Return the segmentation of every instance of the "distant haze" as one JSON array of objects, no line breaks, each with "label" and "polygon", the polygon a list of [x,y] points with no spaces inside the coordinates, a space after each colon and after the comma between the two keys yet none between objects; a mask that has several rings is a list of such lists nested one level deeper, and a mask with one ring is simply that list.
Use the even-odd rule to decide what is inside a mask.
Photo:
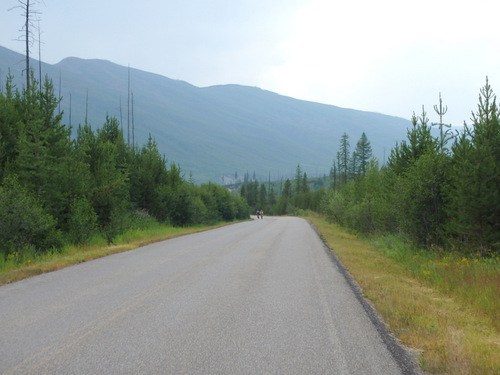
[{"label": "distant haze", "polygon": [[[104,123],[106,115],[114,116],[121,122],[125,138],[132,142],[132,119],[127,110],[128,74],[133,95],[133,118],[136,145],[143,146],[150,135],[157,141],[159,150],[170,161],[180,165],[187,179],[191,172],[197,182],[211,181],[218,182],[227,181],[236,175],[242,176],[247,172],[263,180],[293,177],[297,164],[310,176],[328,174],[335,158],[342,134],[346,132],[350,136],[351,152],[364,131],[367,135],[375,156],[382,163],[396,142],[406,138],[406,131],[409,121],[401,118],[298,100],[253,87],[234,85],[225,85],[200,88],[185,82],[99,60],[87,60],[68,58],[55,65],[42,64],[42,74],[52,78],[56,95],[61,87],[63,123],[70,124],[70,98],[71,94],[71,123],[74,129],[85,122],[86,95],[88,91],[88,122],[95,129]],[[0,46],[0,69],[4,72],[11,71],[18,85],[22,87],[23,56]],[[33,66],[39,68],[34,59]]]},{"label": "distant haze", "polygon": [[[251,0],[174,0],[125,1],[121,0],[73,0],[55,1],[31,0],[32,7],[40,12],[33,18],[40,19],[41,48],[42,60],[54,64],[69,56],[87,59],[102,59],[138,69],[189,82],[200,87],[224,84],[236,84],[259,87],[291,97],[350,108],[384,113],[408,119],[425,104],[431,122],[439,119],[433,110],[440,92],[448,109],[444,122],[459,126],[465,121],[470,123],[471,111],[476,111],[479,92],[487,75],[494,91],[500,93],[500,50],[498,46],[498,18],[500,4],[498,0],[455,1],[451,0],[402,1],[398,0]],[[18,0],[3,0],[0,9],[0,45],[24,53],[21,28],[24,22]],[[34,57],[39,54],[36,42],[32,47]]]}]

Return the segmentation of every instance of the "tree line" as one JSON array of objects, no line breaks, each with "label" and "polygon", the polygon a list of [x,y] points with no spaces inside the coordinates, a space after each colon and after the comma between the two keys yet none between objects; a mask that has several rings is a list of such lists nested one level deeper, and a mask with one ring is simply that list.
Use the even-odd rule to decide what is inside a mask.
[{"label": "tree line", "polygon": [[[341,141],[337,161],[334,165],[334,183],[323,202],[322,209],[330,220],[364,234],[383,234],[392,233],[402,235],[418,245],[430,249],[462,250],[476,252],[484,256],[500,251],[500,112],[491,86],[487,81],[480,91],[477,111],[472,113],[472,125],[454,133],[442,123],[442,116],[446,111],[441,102],[435,109],[440,118],[440,124],[430,124],[424,107],[420,116],[412,115],[412,126],[407,133],[407,139],[397,144],[391,151],[387,165],[379,167],[378,162],[372,159],[365,164],[362,157],[357,163],[347,156],[348,144],[344,136]],[[439,125],[439,136],[433,136],[432,125]]]},{"label": "tree line", "polygon": [[104,236],[110,244],[116,236],[130,228],[142,227],[155,221],[176,226],[214,223],[220,221],[248,218],[249,209],[245,200],[222,187],[212,183],[196,186],[193,181],[185,179],[180,166],[168,162],[159,152],[155,140],[150,136],[148,142],[141,147],[126,144],[118,119],[107,116],[102,126],[95,131],[88,123],[79,126],[73,138],[71,128],[61,122],[62,114],[56,112],[60,99],[55,96],[52,82],[47,77],[41,86],[31,73],[30,84],[20,90],[13,85],[13,78],[9,73],[4,88],[0,93],[0,256],[26,250],[38,252],[61,248],[65,243],[84,244],[93,236]]},{"label": "tree line", "polygon": [[328,176],[309,179],[306,172],[302,170],[300,164],[297,165],[294,178],[278,181],[259,182],[255,177],[255,172],[252,180],[246,172],[240,190],[240,195],[247,200],[252,212],[263,209],[265,213],[272,215],[293,215],[308,210],[318,212],[322,211],[324,198],[326,194],[328,186],[335,189],[356,176],[364,175],[372,155],[371,145],[365,133],[363,132],[352,154],[350,153],[349,136],[345,132],[342,136],[339,151]]},{"label": "tree line", "polygon": [[259,182],[256,178],[250,179],[247,172],[245,176],[240,188],[240,194],[247,202],[251,212],[263,210],[265,214],[272,215],[294,215],[300,210],[308,210],[319,211],[325,192],[322,179],[316,179],[312,180],[308,178],[307,173],[302,171],[300,164],[297,164],[296,171],[294,179],[287,178],[286,180],[262,182]]},{"label": "tree line", "polygon": [[[296,214],[303,210],[311,210],[324,213],[329,220],[363,234],[394,234],[402,236],[418,246],[429,249],[474,252],[487,257],[500,251],[500,110],[497,105],[496,97],[487,79],[485,86],[480,89],[478,108],[472,115],[472,123],[452,132],[449,125],[443,124],[443,117],[447,109],[439,96],[439,104],[433,108],[439,117],[439,123],[430,123],[424,107],[420,115],[413,114],[410,127],[407,132],[407,139],[395,145],[383,166],[374,158],[368,137],[363,133],[352,153],[348,134],[343,134],[328,177],[309,179],[298,164],[294,180],[260,182],[246,175],[239,194],[247,200],[252,213],[263,208],[265,213],[273,215]],[[433,126],[437,126],[439,131],[432,131]]]}]

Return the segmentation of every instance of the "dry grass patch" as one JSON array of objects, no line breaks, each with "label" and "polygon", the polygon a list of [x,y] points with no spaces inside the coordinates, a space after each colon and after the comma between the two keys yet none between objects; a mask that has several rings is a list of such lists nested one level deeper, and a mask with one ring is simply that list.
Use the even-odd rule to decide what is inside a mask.
[{"label": "dry grass patch", "polygon": [[[500,337],[494,317],[479,310],[476,305],[467,303],[460,297],[455,296],[446,288],[440,288],[441,283],[434,283],[423,276],[415,275],[404,262],[395,260],[384,255],[380,248],[371,244],[316,216],[308,217],[363,290],[364,295],[370,300],[388,325],[390,330],[400,339],[403,344],[419,352],[421,366],[425,371],[436,374],[500,374]],[[480,295],[481,291],[469,291],[471,295]]]}]

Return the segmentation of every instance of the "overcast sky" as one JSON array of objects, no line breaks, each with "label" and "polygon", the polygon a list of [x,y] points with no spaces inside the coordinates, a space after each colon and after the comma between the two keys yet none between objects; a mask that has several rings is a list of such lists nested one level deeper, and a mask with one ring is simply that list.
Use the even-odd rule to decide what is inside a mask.
[{"label": "overcast sky", "polygon": [[[479,91],[488,76],[495,93],[500,93],[500,32],[498,28],[500,1],[496,0],[376,0],[77,0],[40,0],[36,6],[39,11],[43,61],[54,64],[66,57],[96,58],[186,81],[200,87],[230,83],[254,86],[296,98],[409,118],[424,105],[432,122],[440,120],[433,110],[440,92],[448,111],[443,122],[461,125],[465,121],[470,124],[471,111],[476,111]],[[12,9],[19,4],[17,0],[2,0],[0,8],[0,45],[24,54],[22,42],[14,41],[23,34],[18,30],[23,26],[22,9]],[[38,48],[36,44],[33,57],[38,58]]]}]

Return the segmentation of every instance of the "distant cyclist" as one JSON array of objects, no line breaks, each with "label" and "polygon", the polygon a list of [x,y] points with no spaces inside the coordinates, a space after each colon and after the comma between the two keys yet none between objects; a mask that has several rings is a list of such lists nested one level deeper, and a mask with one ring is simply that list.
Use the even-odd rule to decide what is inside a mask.
[{"label": "distant cyclist", "polygon": [[259,215],[260,213],[260,218],[263,219],[263,210],[260,210]]}]

